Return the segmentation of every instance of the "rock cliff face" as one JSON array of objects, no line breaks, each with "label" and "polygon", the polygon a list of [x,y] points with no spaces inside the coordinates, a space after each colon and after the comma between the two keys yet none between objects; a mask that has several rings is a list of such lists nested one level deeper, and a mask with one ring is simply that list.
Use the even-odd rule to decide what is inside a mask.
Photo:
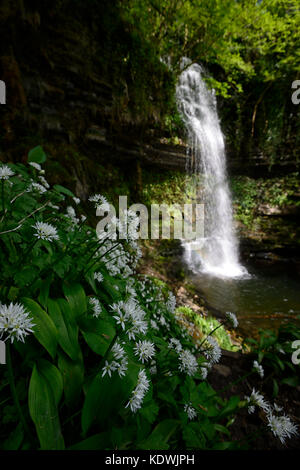
[{"label": "rock cliff face", "polygon": [[[26,158],[29,148],[42,143],[46,148],[50,144],[50,150],[67,170],[73,172],[79,194],[84,197],[86,192],[85,187],[93,185],[95,168],[92,163],[123,165],[126,171],[138,173],[139,166],[150,166],[158,168],[185,171],[186,145],[170,145],[159,130],[160,118],[160,105],[164,99],[164,81],[168,79],[167,72],[153,73],[153,96],[148,96],[148,107],[146,111],[132,112],[133,95],[130,89],[130,83],[134,85],[136,77],[118,76],[119,66],[114,65],[115,47],[119,47],[118,55],[123,56],[122,42],[128,41],[128,27],[116,17],[109,1],[94,2],[90,0],[82,7],[83,2],[69,1],[2,0],[0,8],[0,27],[2,40],[0,46],[0,79],[5,81],[7,89],[7,104],[1,107],[0,124],[1,128],[0,159],[19,161]],[[229,172],[257,175],[268,174],[268,162],[256,155],[244,160],[242,166],[239,155],[229,148]],[[273,167],[281,172],[295,169],[294,163],[290,163],[285,167]],[[64,163],[66,149],[75,156]],[[83,162],[76,154],[85,155],[90,163]],[[126,54],[120,62],[128,60]],[[115,37],[119,38],[116,46]]]}]

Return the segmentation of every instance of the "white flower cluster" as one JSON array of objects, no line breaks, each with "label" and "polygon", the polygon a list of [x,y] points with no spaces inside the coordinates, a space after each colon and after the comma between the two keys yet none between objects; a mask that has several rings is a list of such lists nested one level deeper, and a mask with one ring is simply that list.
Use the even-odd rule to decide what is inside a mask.
[{"label": "white flower cluster", "polygon": [[67,211],[66,215],[70,222],[73,227],[79,224],[80,220],[76,215],[76,211],[75,210],[72,206],[68,206],[66,210]]},{"label": "white flower cluster", "polygon": [[93,316],[96,318],[98,318],[102,311],[102,308],[100,302],[97,298],[93,297],[90,297],[89,300],[89,302],[92,308],[93,312]]},{"label": "white flower cluster", "polygon": [[176,298],[172,292],[170,292],[168,298],[166,305],[167,309],[170,313],[174,314],[176,306]]},{"label": "white flower cluster", "polygon": [[111,308],[114,314],[113,317],[116,321],[126,333],[129,339],[135,340],[136,335],[142,334],[146,334],[148,328],[148,324],[145,318],[146,313],[141,309],[137,302],[135,298],[130,298],[125,301],[120,301],[111,305]]},{"label": "white flower cluster", "polygon": [[103,280],[103,276],[101,272],[95,272],[94,275],[94,279],[98,281],[100,284]]},{"label": "white flower cluster", "polygon": [[36,223],[33,227],[36,231],[37,232],[33,235],[40,239],[48,241],[58,240],[60,238],[59,237],[57,233],[57,229],[52,225],[47,223],[41,222],[36,222]]},{"label": "white flower cluster", "polygon": [[176,352],[179,353],[182,351],[182,346],[179,340],[175,338],[170,338],[168,347],[170,348],[168,349],[175,349]]},{"label": "white flower cluster", "polygon": [[266,412],[270,411],[270,406],[265,400],[263,396],[263,395],[258,392],[253,388],[252,392],[250,396],[245,397],[248,403],[248,413],[251,414],[255,411],[256,406],[262,409]]},{"label": "white flower cluster", "polygon": [[29,192],[33,191],[37,191],[38,193],[43,194],[43,193],[47,192],[47,188],[41,184],[38,183],[34,181],[32,181],[26,191]]},{"label": "white flower cluster", "polygon": [[213,337],[209,336],[208,336],[205,341],[204,345],[205,349],[203,352],[205,357],[207,358],[211,365],[218,363],[221,357],[221,349],[217,341]]},{"label": "white flower cluster", "polygon": [[146,374],[145,369],[141,369],[138,376],[138,380],[136,388],[133,390],[132,395],[126,406],[127,409],[128,405],[133,413],[134,413],[139,409],[141,408],[144,397],[148,390],[149,390],[150,384]]},{"label": "white flower cluster", "polygon": [[10,303],[9,306],[0,304],[0,338],[2,338],[6,335],[5,340],[10,339],[11,343],[15,340],[24,342],[24,337],[33,332],[33,328],[35,325],[32,320],[29,314],[21,304],[15,303],[17,304]]},{"label": "white flower cluster", "polygon": [[94,194],[96,195],[91,196],[88,200],[95,203],[95,207],[96,209],[100,209],[100,208],[105,211],[107,211],[109,207],[109,204],[106,198],[103,196],[99,194]]},{"label": "white flower cluster", "polygon": [[0,168],[0,180],[8,180],[12,175],[13,177],[15,173],[6,165],[1,165]]},{"label": "white flower cluster", "polygon": [[198,369],[198,363],[196,357],[188,350],[182,350],[179,354],[178,359],[179,357],[179,369],[181,372],[185,372],[187,375],[191,376],[195,375]]},{"label": "white flower cluster", "polygon": [[233,328],[237,328],[238,324],[238,322],[237,318],[235,314],[231,312],[226,312],[225,317],[228,322]]},{"label": "white flower cluster", "polygon": [[145,340],[143,341],[138,341],[134,349],[135,353],[135,355],[139,357],[139,359],[143,364],[146,360],[146,362],[154,356],[155,352],[155,348],[153,343],[149,341]]},{"label": "white flower cluster", "polygon": [[41,165],[35,162],[29,162],[29,165],[36,169],[36,170],[42,174],[43,172],[44,174],[44,171],[41,166]]},{"label": "white flower cluster", "polygon": [[112,352],[114,359],[110,362],[106,360],[105,363],[104,367],[102,369],[102,377],[103,377],[107,374],[110,378],[114,371],[118,371],[119,377],[124,377],[128,368],[128,359],[123,348],[117,341],[112,348]]},{"label": "white flower cluster", "polygon": [[260,376],[262,379],[264,376],[264,370],[262,366],[255,360],[253,363],[253,367],[254,369]]},{"label": "white flower cluster", "polygon": [[133,253],[130,253],[124,249],[123,245],[119,244],[110,240],[106,240],[105,243],[100,246],[95,256],[101,256],[101,260],[105,265],[106,268],[111,276],[116,276],[121,274],[123,278],[127,278],[133,274],[133,269],[136,265],[138,260],[141,256],[141,252],[137,246],[133,247]]},{"label": "white flower cluster", "polygon": [[197,416],[197,412],[190,402],[184,405],[184,410],[187,414],[189,419],[192,420],[196,418]]},{"label": "white flower cluster", "polygon": [[272,406],[265,400],[263,396],[254,389],[253,389],[250,397],[245,397],[248,403],[248,412],[253,414],[256,406],[262,409],[266,414],[267,419],[268,423],[267,425],[273,433],[275,437],[279,438],[280,442],[284,444],[287,438],[291,438],[294,435],[298,435],[298,428],[291,420],[288,416],[284,415],[279,416],[276,414],[283,410],[275,404]]},{"label": "white flower cluster", "polygon": [[289,417],[284,415],[280,416],[277,416],[271,413],[269,413],[267,417],[268,419],[268,426],[273,433],[275,437],[279,438],[280,442],[284,444],[286,439],[298,434],[298,429],[296,425],[291,421]]}]

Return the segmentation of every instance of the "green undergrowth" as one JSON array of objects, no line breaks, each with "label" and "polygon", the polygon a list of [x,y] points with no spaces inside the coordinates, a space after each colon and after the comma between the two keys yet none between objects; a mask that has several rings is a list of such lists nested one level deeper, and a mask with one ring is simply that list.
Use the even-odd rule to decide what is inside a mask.
[{"label": "green undergrowth", "polygon": [[204,317],[193,311],[191,308],[182,306],[177,308],[177,313],[182,313],[185,317],[189,319],[196,325],[203,336],[204,337],[209,334],[213,331],[212,335],[218,342],[221,348],[227,350],[232,351],[236,351],[240,348],[232,342],[231,338],[229,334],[226,330],[222,324],[220,327],[220,323],[218,320],[211,316]]}]

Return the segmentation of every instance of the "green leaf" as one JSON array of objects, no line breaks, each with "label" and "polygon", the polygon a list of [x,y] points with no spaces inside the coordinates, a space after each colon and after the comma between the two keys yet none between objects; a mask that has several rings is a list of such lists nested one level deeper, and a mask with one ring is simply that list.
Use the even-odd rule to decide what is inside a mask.
[{"label": "green leaf", "polygon": [[87,299],[84,290],[80,284],[76,283],[69,284],[64,282],[63,287],[63,291],[69,303],[72,310],[73,315],[77,318],[83,315],[87,310]]},{"label": "green leaf", "polygon": [[1,446],[1,450],[18,450],[20,447],[22,443],[24,436],[23,426],[20,422],[17,427],[10,433],[9,437],[5,440]]},{"label": "green leaf", "polygon": [[154,429],[149,437],[145,440],[138,444],[138,448],[141,449],[150,450],[154,449],[161,450],[165,450],[169,449],[168,441],[172,435],[176,430],[180,424],[180,420],[170,419],[165,419],[158,424]]},{"label": "green leaf", "polygon": [[39,303],[45,308],[47,307],[47,300],[49,296],[50,287],[53,279],[53,276],[51,275],[46,278],[46,279],[41,281],[40,291],[38,299]]},{"label": "green leaf", "polygon": [[84,367],[83,358],[80,350],[79,355],[76,361],[71,360],[64,352],[59,350],[58,353],[58,366],[63,378],[64,393],[67,406],[71,408],[75,407],[78,403],[82,390],[83,383],[84,379]]},{"label": "green leaf", "polygon": [[279,387],[278,383],[276,379],[273,379],[273,396],[275,397],[277,396],[279,391]]},{"label": "green leaf", "polygon": [[280,381],[282,382],[280,383],[288,385],[292,387],[296,387],[299,386],[300,382],[300,381],[299,377],[295,376],[290,377],[286,378]]},{"label": "green leaf", "polygon": [[238,407],[240,400],[239,396],[231,396],[224,408],[223,408],[219,414],[219,417],[222,418],[228,415],[233,413]]},{"label": "green leaf", "polygon": [[53,189],[57,191],[58,192],[71,197],[75,197],[75,195],[68,189],[60,185],[57,184],[53,186]]},{"label": "green leaf", "polygon": [[104,356],[110,344],[116,333],[115,329],[113,324],[100,318],[83,318],[79,323],[80,329],[83,336],[87,344],[88,344],[92,351],[103,356]]},{"label": "green leaf", "polygon": [[40,164],[45,162],[46,160],[46,155],[42,147],[41,146],[37,146],[35,147],[29,151],[28,156],[28,162],[33,162],[38,163]]},{"label": "green leaf", "polygon": [[145,405],[141,408],[140,413],[148,422],[152,424],[155,420],[157,416],[159,411],[159,407],[154,400],[152,400],[147,404]]},{"label": "green leaf", "polygon": [[217,423],[215,424],[214,425],[215,430],[221,433],[225,434],[230,437],[230,431],[224,426],[220,424]]},{"label": "green leaf", "polygon": [[183,431],[182,435],[188,449],[189,448],[202,449],[206,447],[206,441],[205,436],[204,436],[200,427],[199,423],[188,423],[187,425],[183,427]]},{"label": "green leaf", "polygon": [[88,438],[81,441],[80,442],[69,447],[68,450],[97,450],[106,449],[109,445],[110,442],[109,433],[105,432],[97,434],[96,434]]},{"label": "green leaf", "polygon": [[35,425],[42,451],[43,450],[59,450],[64,449],[64,441],[61,432],[57,408],[55,402],[55,398],[51,387],[48,382],[39,371],[35,364],[33,370],[31,377],[29,387],[29,409],[30,415]]},{"label": "green leaf", "polygon": [[107,421],[112,422],[113,418],[118,412],[120,408],[125,406],[130,397],[132,391],[137,383],[137,378],[140,367],[133,363],[129,363],[126,377],[120,378],[116,372],[111,377],[98,375],[95,378],[89,387],[82,410],[82,427],[84,434],[88,431],[94,421],[100,422],[102,424]]},{"label": "green leaf", "polygon": [[53,321],[57,329],[58,335],[58,342],[61,347],[64,351],[72,360],[76,360],[80,352],[78,340],[78,328],[76,324],[69,305],[65,299],[59,299],[55,301],[49,298],[47,303],[49,314]]},{"label": "green leaf", "polygon": [[52,364],[48,361],[41,358],[38,362],[38,370],[46,380],[51,388],[55,401],[57,407],[61,399],[63,391],[63,381],[62,376],[59,370]]},{"label": "green leaf", "polygon": [[30,313],[30,317],[31,316],[35,325],[33,328],[35,337],[45,348],[54,359],[57,347],[57,337],[58,335],[57,330],[52,320],[49,316],[36,302],[31,299],[27,298],[23,298],[22,301],[24,305]]}]

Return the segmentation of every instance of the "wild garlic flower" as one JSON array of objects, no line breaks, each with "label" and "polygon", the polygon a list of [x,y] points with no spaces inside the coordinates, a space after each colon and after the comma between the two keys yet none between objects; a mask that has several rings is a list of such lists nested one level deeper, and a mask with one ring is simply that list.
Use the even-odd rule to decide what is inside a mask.
[{"label": "wild garlic flower", "polygon": [[136,388],[133,390],[132,395],[126,406],[127,409],[128,405],[133,413],[134,413],[139,409],[141,408],[143,400],[145,395],[149,389],[150,385],[150,382],[147,377],[146,373],[144,369],[141,369],[138,376],[138,380]]},{"label": "wild garlic flower", "polygon": [[146,360],[146,362],[150,359],[155,355],[155,348],[153,343],[149,341],[145,340],[146,341],[141,341],[137,342],[135,348],[134,347],[135,355],[139,357],[139,359],[143,364]]},{"label": "wild garlic flower", "polygon": [[37,171],[41,172],[42,170],[42,169],[41,165],[35,162],[29,162],[29,165],[36,169]]},{"label": "wild garlic flower", "polygon": [[121,346],[119,342],[116,342],[112,348],[112,352],[115,359],[117,360],[121,359],[125,356],[125,352],[123,347]]},{"label": "wild garlic flower", "polygon": [[151,319],[150,322],[151,329],[152,328],[155,330],[159,330],[159,326],[157,324],[155,320]]},{"label": "wild garlic flower", "polygon": [[191,376],[195,375],[198,369],[198,365],[196,357],[188,350],[182,350],[179,354],[178,359],[179,357],[179,371],[187,373],[187,375]]},{"label": "wild garlic flower", "polygon": [[176,349],[174,350],[178,353],[182,350],[182,346],[179,340],[175,338],[170,338],[168,348],[171,349]]},{"label": "wild garlic flower", "polygon": [[124,356],[121,361],[116,367],[116,371],[118,372],[119,376],[120,377],[121,377],[125,376],[128,368],[128,361],[126,356]]},{"label": "wild garlic flower", "polygon": [[49,183],[47,181],[44,176],[40,175],[38,177],[41,183],[45,188],[49,189],[50,187]]},{"label": "wild garlic flower", "polygon": [[189,419],[192,420],[197,417],[197,413],[196,409],[192,406],[191,402],[184,404],[184,410],[187,414]]},{"label": "wild garlic flower", "polygon": [[81,201],[80,202],[80,198],[74,197],[73,198],[73,199],[76,205],[79,205]]},{"label": "wild garlic flower", "polygon": [[227,321],[233,328],[237,328],[238,324],[238,322],[237,318],[235,314],[230,312],[226,312],[225,316]]},{"label": "wild garlic flower", "polygon": [[250,396],[251,397],[245,397],[248,403],[248,410],[249,414],[254,413],[255,409],[256,406],[260,408],[265,412],[269,412],[270,408],[270,407],[269,403],[265,401],[264,397],[253,388],[252,392]]},{"label": "wild garlic flower", "polygon": [[28,192],[32,191],[36,191],[41,194],[42,194],[48,191],[47,190],[44,186],[38,183],[33,181],[27,189],[26,191]]},{"label": "wild garlic flower", "polygon": [[6,165],[1,165],[0,168],[0,180],[8,180],[10,177],[15,175],[15,173]]},{"label": "wild garlic flower", "polygon": [[66,210],[67,212],[66,216],[67,216],[70,221],[73,225],[78,225],[79,221],[79,218],[76,217],[76,213],[74,208],[72,206],[68,206]]},{"label": "wild garlic flower", "polygon": [[111,305],[111,308],[114,314],[113,317],[116,321],[122,328],[124,331],[126,328],[126,333],[130,339],[135,340],[135,336],[139,334],[144,334],[147,332],[148,324],[144,319],[146,314],[140,307],[137,302],[135,298],[130,298],[126,301],[120,301]]},{"label": "wild garlic flower", "polygon": [[33,235],[40,239],[48,241],[58,240],[59,238],[58,234],[57,233],[57,229],[52,225],[47,223],[41,222],[36,222],[36,224],[32,226],[36,231],[37,232]]},{"label": "wild garlic flower", "polygon": [[262,366],[255,360],[253,363],[253,367],[254,369],[260,376],[262,379],[264,376],[264,370]]},{"label": "wild garlic flower", "polygon": [[104,278],[103,277],[102,273],[98,272],[95,272],[94,275],[94,279],[98,281],[99,283],[103,281]]},{"label": "wild garlic flower", "polygon": [[200,372],[202,380],[205,380],[207,378],[208,372],[207,368],[205,367],[200,367]]},{"label": "wild garlic flower", "polygon": [[23,305],[16,303],[17,304],[10,303],[8,306],[0,304],[0,338],[6,336],[5,340],[10,339],[11,343],[15,340],[24,342],[24,337],[33,332],[33,327],[35,326],[30,315],[25,309]]},{"label": "wild garlic flower", "polygon": [[113,371],[117,370],[118,365],[115,361],[109,362],[106,359],[104,367],[102,369],[102,377],[103,377],[107,374],[111,377]]},{"label": "wild garlic flower", "polygon": [[98,209],[108,210],[109,206],[109,204],[106,198],[103,196],[99,194],[94,194],[96,195],[90,196],[88,200],[95,203],[95,208]]},{"label": "wild garlic flower", "polygon": [[94,297],[90,297],[89,300],[90,305],[92,306],[93,312],[93,316],[97,319],[102,312],[102,308],[100,303],[98,299]]},{"label": "wild garlic flower", "polygon": [[281,443],[284,444],[286,439],[298,434],[298,429],[296,425],[290,420],[290,418],[284,415],[282,416],[276,416],[271,413],[269,413],[267,417],[268,421],[268,426],[273,433],[275,437],[278,437]]},{"label": "wild garlic flower", "polygon": [[175,312],[176,304],[176,298],[172,292],[170,292],[168,298],[166,305],[167,309],[170,313],[174,313]]},{"label": "wild garlic flower", "polygon": [[150,364],[150,366],[149,371],[151,375],[153,375],[157,374],[157,368],[156,361],[154,360],[152,360]]},{"label": "wild garlic flower", "polygon": [[215,364],[218,363],[222,355],[220,346],[214,338],[210,336],[208,336],[205,341],[204,346],[205,346],[205,350],[203,352],[204,356],[209,360],[211,364]]}]

